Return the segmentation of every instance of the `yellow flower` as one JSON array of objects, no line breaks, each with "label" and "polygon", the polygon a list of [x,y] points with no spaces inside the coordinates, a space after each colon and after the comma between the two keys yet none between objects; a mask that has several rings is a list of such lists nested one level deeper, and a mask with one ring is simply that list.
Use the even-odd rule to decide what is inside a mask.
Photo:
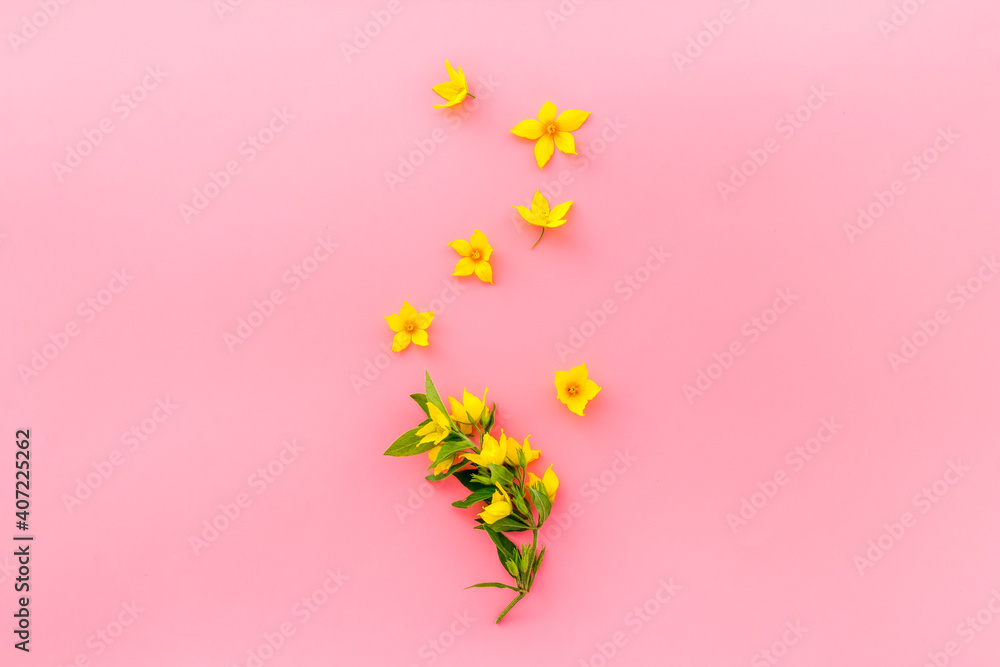
[{"label": "yellow flower", "polygon": [[479,466],[496,465],[502,465],[506,457],[506,449],[492,436],[484,433],[481,450],[480,454],[472,453],[465,454],[465,458]]},{"label": "yellow flower", "polygon": [[501,428],[501,434],[500,445],[504,449],[506,462],[515,466],[519,465],[519,461],[517,452],[520,450],[524,452],[527,465],[541,456],[541,452],[536,450],[532,450],[528,441],[529,436],[525,436],[523,448],[517,441],[512,438],[508,438]]},{"label": "yellow flower", "polygon": [[469,94],[467,85],[464,74],[460,66],[456,72],[446,58],[445,64],[450,80],[433,86],[433,90],[446,100],[446,103],[434,105],[434,108],[439,108],[450,107],[460,103],[468,96],[474,98],[474,95]]},{"label": "yellow flower", "polygon": [[416,435],[423,436],[419,444],[428,442],[432,442],[437,446],[451,431],[451,425],[447,416],[442,413],[433,403],[428,402],[427,407],[431,421],[416,431]]},{"label": "yellow flower", "polygon": [[404,301],[399,313],[384,317],[392,331],[397,332],[393,339],[392,352],[398,352],[409,346],[411,340],[414,344],[424,346],[428,345],[428,335],[426,330],[430,325],[434,316],[434,312],[419,313],[408,302]]},{"label": "yellow flower", "polygon": [[497,491],[494,491],[490,504],[486,505],[483,510],[478,516],[484,520],[487,524],[492,524],[501,519],[507,516],[511,513],[511,505],[509,496],[501,487],[497,487]]},{"label": "yellow flower", "polygon": [[[450,461],[447,459],[436,465],[433,471],[434,474],[440,474],[447,471],[450,467],[459,461],[463,455],[459,453],[452,457]],[[428,451],[428,456],[432,464],[436,460],[441,448],[441,445],[439,445]]]},{"label": "yellow flower", "polygon": [[492,270],[488,261],[492,253],[492,249],[485,234],[475,229],[470,241],[459,239],[446,244],[455,249],[462,257],[456,265],[453,276],[467,276],[473,273],[481,280],[492,284]]},{"label": "yellow flower", "polygon": [[528,476],[529,486],[533,486],[537,482],[541,482],[550,501],[554,501],[557,490],[559,486],[559,479],[552,470],[551,464],[540,480],[535,474],[529,472]]},{"label": "yellow flower", "polygon": [[485,404],[485,396],[489,388],[485,388],[482,401],[477,397],[472,395],[465,389],[463,393],[463,399],[460,404],[455,398],[449,397],[449,401],[451,406],[451,419],[458,424],[464,434],[469,435],[472,431],[472,425],[476,423],[484,416]]},{"label": "yellow flower", "polygon": [[566,223],[565,217],[574,202],[571,200],[558,205],[550,209],[548,201],[537,189],[532,201],[530,210],[523,206],[512,205],[528,223],[542,227],[542,232],[538,239],[532,247],[540,241],[546,228],[557,227]]},{"label": "yellow flower", "polygon": [[538,120],[528,119],[517,124],[510,132],[518,136],[531,140],[537,140],[535,147],[535,157],[540,168],[546,164],[554,152],[554,147],[558,147],[560,151],[570,154],[576,154],[574,137],[569,133],[577,130],[588,117],[590,112],[575,110],[566,110],[556,118],[556,106],[547,100],[538,114]]},{"label": "yellow flower", "polygon": [[578,415],[583,416],[583,411],[588,401],[594,398],[601,389],[596,383],[588,378],[588,373],[585,362],[567,371],[555,371],[555,385],[557,389],[557,395],[560,401],[568,406],[571,411]]}]

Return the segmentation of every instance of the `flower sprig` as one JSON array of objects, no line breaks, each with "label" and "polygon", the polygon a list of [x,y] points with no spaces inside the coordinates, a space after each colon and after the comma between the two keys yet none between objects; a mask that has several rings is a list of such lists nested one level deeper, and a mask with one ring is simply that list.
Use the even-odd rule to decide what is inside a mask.
[{"label": "flower sprig", "polygon": [[[427,453],[430,460],[428,480],[437,481],[453,476],[470,492],[464,499],[453,502],[453,506],[465,509],[482,502],[486,503],[477,515],[475,528],[485,531],[495,545],[500,563],[513,580],[513,584],[491,581],[467,587],[491,587],[511,589],[517,595],[497,617],[497,624],[530,590],[545,554],[545,547],[538,544],[538,533],[550,514],[559,484],[558,478],[550,465],[541,478],[526,469],[542,455],[540,451],[532,449],[527,436],[521,443],[501,431],[499,440],[491,432],[496,420],[497,406],[486,407],[484,391],[482,399],[464,391],[462,401],[450,397],[451,412],[446,408],[429,375],[425,372],[425,393],[410,395],[427,417],[420,424],[402,434],[383,454],[390,456],[410,456]],[[506,533],[529,532],[533,536],[517,545]]]}]

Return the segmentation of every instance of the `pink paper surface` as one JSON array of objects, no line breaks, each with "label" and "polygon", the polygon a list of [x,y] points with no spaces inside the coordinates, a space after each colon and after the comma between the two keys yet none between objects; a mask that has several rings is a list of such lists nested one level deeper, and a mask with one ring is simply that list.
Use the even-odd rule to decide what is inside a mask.
[{"label": "pink paper surface", "polygon": [[[778,2],[771,0],[656,2],[409,2],[7,0],[0,12],[0,233],[3,462],[0,543],[0,664],[57,666],[568,665],[995,665],[1000,658],[999,229],[998,225],[1000,10],[994,2]],[[457,482],[424,483],[425,458],[390,459],[381,452],[422,416],[407,394],[422,391],[425,368],[445,395],[488,390],[507,432],[541,449],[563,483],[541,541],[549,548],[534,589],[498,627],[493,622],[510,591],[462,587],[506,578],[474,514],[449,505],[463,495]],[[507,132],[546,102],[592,113],[575,135],[579,157],[558,153],[539,171],[529,142]],[[387,354],[392,335],[383,319],[405,301],[436,312],[428,347]],[[494,285],[450,276],[458,256],[445,244],[483,230],[493,244]],[[584,362],[603,389],[580,419],[556,400],[552,374]],[[573,205],[567,225],[537,236],[513,211],[537,190]],[[30,542],[30,654],[14,649],[18,603],[15,535]],[[15,529],[15,432],[30,428],[30,529]],[[476,98],[453,110],[434,110],[446,58],[464,69]]]}]

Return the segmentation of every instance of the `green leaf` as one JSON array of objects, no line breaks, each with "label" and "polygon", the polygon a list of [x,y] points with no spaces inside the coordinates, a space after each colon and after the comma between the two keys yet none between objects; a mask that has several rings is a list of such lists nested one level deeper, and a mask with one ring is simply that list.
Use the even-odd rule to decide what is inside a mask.
[{"label": "green leaf", "polygon": [[457,438],[447,437],[441,443],[441,449],[438,453],[435,462],[428,467],[433,467],[443,461],[450,458],[455,454],[466,449],[469,445],[465,441]]},{"label": "green leaf", "polygon": [[496,546],[499,560],[502,562],[507,558],[512,557],[516,551],[516,547],[513,542],[502,533],[495,530],[488,524],[483,523],[476,527],[484,529]]},{"label": "green leaf", "polygon": [[427,424],[429,420],[426,420],[418,426],[404,433],[395,440],[384,453],[383,455],[399,457],[411,456],[427,452],[435,446],[432,442],[419,443],[422,437],[415,434],[422,426]]},{"label": "green leaf", "polygon": [[466,587],[466,589],[470,588],[481,587],[486,587],[505,588],[517,591],[516,587],[501,583],[497,582],[487,582],[485,583],[481,583]]},{"label": "green leaf", "polygon": [[477,502],[485,500],[490,500],[494,491],[494,487],[484,487],[472,492],[463,500],[456,501],[452,503],[453,506],[461,508],[467,508]]},{"label": "green leaf", "polygon": [[487,418],[483,422],[483,433],[489,433],[493,426],[495,422],[496,410],[496,404],[494,401],[493,408],[489,412]]},{"label": "green leaf", "polygon": [[519,532],[529,530],[528,526],[514,517],[509,516],[498,520],[492,524],[481,524],[475,527],[478,529],[485,529],[484,526],[491,526],[491,529],[498,532]]},{"label": "green leaf", "polygon": [[545,491],[542,483],[538,482],[529,489],[532,497],[533,503],[538,513],[538,525],[541,526],[547,519],[551,512],[551,503]]},{"label": "green leaf", "polygon": [[428,417],[430,416],[427,407],[427,398],[425,394],[416,393],[418,394],[411,394],[410,396],[418,405],[424,412]]},{"label": "green leaf", "polygon": [[425,371],[425,390],[427,401],[436,405],[443,414],[447,415],[448,411],[445,407],[430,377],[429,372]]},{"label": "green leaf", "polygon": [[534,554],[531,549],[530,544],[527,543],[522,546],[520,558],[520,563],[519,567],[521,571],[526,572],[529,570],[529,565]]},{"label": "green leaf", "polygon": [[478,472],[478,470],[474,472],[472,477],[472,481],[480,484],[483,486],[487,486],[491,487],[495,486],[495,485],[489,476],[484,475]]},{"label": "green leaf", "polygon": [[455,476],[461,484],[471,491],[475,491],[484,488],[492,488],[492,485],[477,482],[473,480],[473,476],[477,473],[477,469],[467,469],[465,470],[461,470],[455,473]]},{"label": "green leaf", "polygon": [[526,504],[522,497],[520,493],[516,488],[512,494],[512,499],[516,507],[522,514],[527,515],[528,511]]},{"label": "green leaf", "polygon": [[500,486],[509,486],[513,480],[513,473],[503,465],[492,464],[488,466],[491,476],[491,482]]},{"label": "green leaf", "polygon": [[543,546],[540,551],[534,563],[533,569],[533,573],[537,573],[538,570],[542,562],[545,552],[545,547]]}]

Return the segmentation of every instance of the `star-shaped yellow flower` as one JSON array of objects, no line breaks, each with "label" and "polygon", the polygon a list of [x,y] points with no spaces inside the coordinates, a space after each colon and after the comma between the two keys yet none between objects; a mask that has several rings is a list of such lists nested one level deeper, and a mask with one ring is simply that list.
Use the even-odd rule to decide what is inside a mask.
[{"label": "star-shaped yellow flower", "polygon": [[434,312],[419,313],[408,302],[404,301],[399,313],[384,317],[392,331],[397,332],[393,339],[392,352],[399,352],[407,347],[412,342],[417,345],[427,346],[429,341],[426,329],[430,326],[434,316]]},{"label": "star-shaped yellow flower", "polygon": [[529,485],[533,487],[536,482],[541,482],[550,501],[554,501],[557,490],[559,486],[559,479],[552,470],[551,464],[540,480],[534,473],[528,472]]},{"label": "star-shaped yellow flower", "polygon": [[481,453],[469,453],[465,455],[465,458],[479,466],[498,465],[502,465],[506,457],[506,451],[495,438],[488,434],[484,434],[482,441]]},{"label": "star-shaped yellow flower", "polygon": [[492,269],[488,261],[492,253],[492,249],[485,234],[478,230],[475,230],[469,242],[461,239],[446,244],[455,249],[461,257],[456,266],[453,275],[458,276],[467,276],[473,273],[482,281],[492,284]]},{"label": "star-shaped yellow flower", "polygon": [[602,388],[588,378],[588,372],[585,362],[567,371],[555,371],[555,383],[558,399],[577,415],[584,416],[583,411],[588,401],[594,398]]},{"label": "star-shaped yellow flower", "polygon": [[514,439],[506,436],[501,428],[501,433],[500,446],[504,449],[506,462],[515,466],[519,465],[518,450],[523,451],[525,456],[526,464],[530,463],[540,457],[542,453],[538,450],[533,450],[530,446],[528,439],[530,436],[525,436],[523,447]]},{"label": "star-shaped yellow flower", "polygon": [[445,62],[450,81],[434,85],[432,89],[447,101],[442,104],[436,104],[433,108],[439,108],[450,107],[460,103],[467,97],[475,98],[469,93],[465,77],[460,66],[456,72],[447,59]]},{"label": "star-shaped yellow flower", "polygon": [[574,137],[569,133],[577,130],[588,117],[590,112],[575,110],[568,110],[556,117],[556,106],[547,100],[538,114],[538,120],[528,119],[517,124],[510,132],[518,136],[531,140],[537,140],[535,147],[535,155],[539,168],[544,167],[554,153],[554,147],[558,147],[560,151],[570,154],[576,154]]},{"label": "star-shaped yellow flower", "polygon": [[428,401],[427,406],[431,421],[416,431],[415,435],[422,436],[420,443],[432,442],[438,446],[451,431],[451,424],[447,416],[443,413],[432,403]]},{"label": "star-shaped yellow flower", "polygon": [[487,524],[492,524],[510,514],[512,509],[509,495],[501,487],[497,487],[497,491],[494,491],[490,504],[486,505],[483,510],[478,516],[484,520]]},{"label": "star-shaped yellow flower", "polygon": [[550,208],[549,203],[538,189],[532,200],[530,210],[523,206],[512,205],[520,214],[524,220],[531,224],[542,227],[542,231],[532,248],[540,241],[546,228],[558,227],[566,223],[565,217],[574,201],[568,201]]},{"label": "star-shaped yellow flower", "polygon": [[463,391],[463,398],[461,403],[453,397],[449,397],[449,401],[451,408],[451,418],[460,428],[464,434],[468,435],[472,433],[472,426],[481,420],[480,419],[488,414],[485,404],[485,396],[489,389],[486,388],[482,399],[472,395],[466,390]]}]

